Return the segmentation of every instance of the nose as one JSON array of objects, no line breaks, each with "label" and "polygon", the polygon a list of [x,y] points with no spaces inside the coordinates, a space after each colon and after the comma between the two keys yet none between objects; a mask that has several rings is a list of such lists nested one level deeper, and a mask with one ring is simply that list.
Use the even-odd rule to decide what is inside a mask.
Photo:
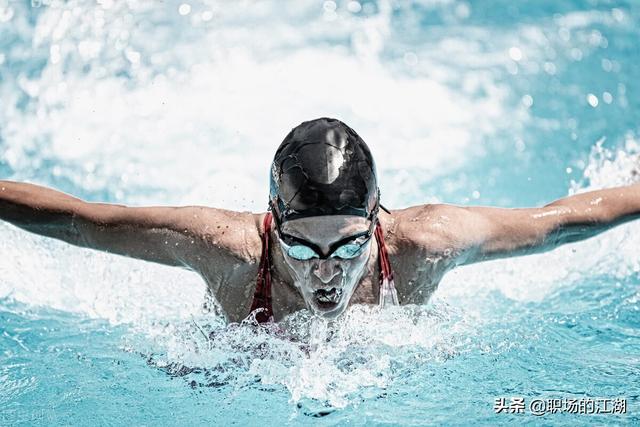
[{"label": "nose", "polygon": [[333,278],[341,273],[336,262],[332,260],[319,260],[317,264],[315,265],[313,270],[313,274],[321,280],[325,284],[330,283]]}]

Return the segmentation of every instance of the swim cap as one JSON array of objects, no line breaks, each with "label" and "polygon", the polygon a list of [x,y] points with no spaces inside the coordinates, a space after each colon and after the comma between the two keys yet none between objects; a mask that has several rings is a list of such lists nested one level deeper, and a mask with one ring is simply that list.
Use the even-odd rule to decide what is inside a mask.
[{"label": "swim cap", "polygon": [[278,222],[305,217],[327,215],[355,215],[373,219],[377,213],[379,204],[379,195],[374,160],[366,144],[355,131],[339,120],[327,117],[301,123],[291,131],[282,142],[275,154],[271,169],[270,180],[270,206]]}]

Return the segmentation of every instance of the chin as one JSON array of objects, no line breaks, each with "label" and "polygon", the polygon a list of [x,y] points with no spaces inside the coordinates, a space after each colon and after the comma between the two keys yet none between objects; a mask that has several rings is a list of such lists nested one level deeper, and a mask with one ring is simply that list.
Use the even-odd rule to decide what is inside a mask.
[{"label": "chin", "polygon": [[332,309],[322,308],[318,308],[315,306],[312,307],[313,314],[316,316],[326,320],[333,320],[339,317],[346,309],[346,305],[340,305]]},{"label": "chin", "polygon": [[340,316],[347,308],[349,296],[343,294],[341,290],[338,290],[338,296],[328,299],[325,297],[319,296],[317,292],[310,295],[307,301],[307,304],[313,313],[317,316],[327,320],[332,320]]}]

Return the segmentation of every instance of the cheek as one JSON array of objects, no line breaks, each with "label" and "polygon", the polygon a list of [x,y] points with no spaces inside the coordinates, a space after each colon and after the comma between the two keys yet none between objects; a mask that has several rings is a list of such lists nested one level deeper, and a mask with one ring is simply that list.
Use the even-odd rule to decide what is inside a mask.
[{"label": "cheek", "polygon": [[363,272],[368,260],[369,252],[367,251],[366,253],[362,254],[355,258],[350,260],[345,260],[343,266],[348,277],[352,279],[359,278]]},{"label": "cheek", "polygon": [[301,261],[289,258],[285,256],[285,262],[296,277],[296,279],[301,280],[305,279],[309,277],[312,269],[312,261]]},{"label": "cheek", "polygon": [[351,260],[350,261],[353,267],[362,268],[367,262],[369,258],[370,252],[370,248],[369,248],[357,257]]}]

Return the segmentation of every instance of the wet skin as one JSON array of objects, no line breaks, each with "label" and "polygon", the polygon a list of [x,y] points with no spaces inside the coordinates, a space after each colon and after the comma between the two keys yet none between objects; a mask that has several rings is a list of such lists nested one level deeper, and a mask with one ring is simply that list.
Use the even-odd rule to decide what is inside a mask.
[{"label": "wet skin", "polygon": [[[28,231],[61,240],[79,246],[189,269],[198,273],[204,279],[222,314],[230,321],[239,321],[248,316],[254,293],[261,251],[262,222],[265,215],[196,206],[180,207],[135,207],[87,202],[48,188],[23,183],[0,181],[0,218]],[[588,238],[615,226],[640,217],[640,183],[628,186],[595,191],[564,198],[539,208],[519,209],[441,205],[422,205],[378,214],[393,269],[400,304],[425,303],[435,290],[444,274],[456,266],[493,259],[546,251],[563,244]],[[321,317],[335,318],[351,303],[377,304],[379,281],[378,252],[374,237],[359,256],[351,260],[324,259],[299,262],[286,256],[279,245],[276,229],[271,227],[271,241],[273,310],[276,320],[306,307]],[[327,254],[332,243],[367,229],[369,224],[360,217],[332,216],[303,218],[283,224],[283,232],[312,242]],[[332,304],[326,304],[326,290],[340,287],[340,298],[331,297]]]},{"label": "wet skin", "polygon": [[[282,282],[293,283],[309,309],[317,315],[330,319],[335,318],[345,310],[370,261],[376,261],[371,255],[371,238],[364,243],[358,255],[350,259],[331,257],[331,245],[351,236],[355,237],[370,229],[370,221],[360,217],[337,215],[331,216],[304,218],[285,222],[281,228],[282,233],[292,236],[316,246],[320,249],[322,258],[313,258],[309,260],[298,260],[288,255],[281,245],[279,239],[273,239],[278,246],[271,254],[274,265],[274,276]],[[275,235],[279,234],[276,230]]]}]

